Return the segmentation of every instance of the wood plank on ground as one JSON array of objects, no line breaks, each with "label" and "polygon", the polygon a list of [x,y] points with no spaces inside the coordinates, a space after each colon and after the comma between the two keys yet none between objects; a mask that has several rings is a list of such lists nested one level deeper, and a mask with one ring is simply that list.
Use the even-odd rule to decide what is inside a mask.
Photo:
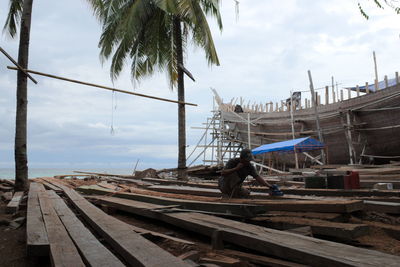
[{"label": "wood plank on ground", "polygon": [[204,214],[183,212],[173,213],[164,213],[157,211],[158,205],[113,197],[100,196],[96,197],[91,198],[124,211],[160,220],[179,227],[211,237],[214,232],[218,231],[223,241],[228,242],[281,258],[300,263],[315,266],[397,266],[400,261],[400,257],[380,252],[313,238],[257,226]]},{"label": "wood plank on ground", "polygon": [[249,262],[263,266],[282,267],[306,267],[307,265],[300,264],[270,257],[257,255],[255,254],[247,253],[235,250],[223,249],[225,250],[219,250],[218,253],[229,256],[236,257]]},{"label": "wood plank on ground", "polygon": [[84,218],[99,234],[103,236],[110,245],[132,266],[158,266],[188,266],[186,263],[146,239],[139,234],[135,233],[129,225],[115,218],[108,215],[90,203],[74,190],[60,184],[56,185],[61,188],[72,203],[80,212]]},{"label": "wood plank on ground", "polygon": [[12,199],[11,200],[7,205],[6,208],[6,213],[13,214],[11,213],[15,213],[18,211],[20,203],[22,200],[24,193],[25,192],[19,191],[17,192],[15,192]]},{"label": "wood plank on ground", "polygon": [[27,210],[27,220],[26,224],[27,242],[27,252],[29,256],[47,256],[49,252],[50,247],[46,229],[44,223],[41,209],[38,196],[39,192],[43,192],[44,188],[38,183],[31,182],[29,191],[28,195]]},{"label": "wood plank on ground", "polygon": [[334,237],[346,240],[351,240],[367,234],[369,233],[369,229],[368,225],[362,224],[356,224],[333,222],[317,219],[282,217],[261,217],[252,218],[250,221],[255,224],[280,230],[286,230],[297,227],[310,226],[313,235],[317,235],[328,236]]},{"label": "wood plank on ground", "polygon": [[373,201],[364,201],[364,210],[369,211],[374,211],[383,213],[400,214],[400,203],[387,202]]},{"label": "wood plank on ground", "polygon": [[100,242],[83,224],[70,209],[62,199],[53,191],[47,191],[47,193],[52,202],[54,208],[57,214],[61,220],[73,241],[76,245],[86,264],[90,266],[125,266],[120,260],[105,247]]},{"label": "wood plank on ground", "polygon": [[48,236],[49,241],[50,245],[50,258],[53,266],[68,266],[72,267],[85,266],[85,265],[81,258],[77,249],[72,241],[59,217],[57,215],[54,209],[47,193],[42,185],[39,185],[44,189],[38,193],[39,201]]},{"label": "wood plank on ground", "polygon": [[351,190],[337,189],[292,189],[286,188],[288,189],[281,189],[285,194],[300,195],[304,195],[327,196],[344,196],[348,197],[363,196],[367,197],[372,196],[396,197],[400,197],[400,190],[378,190],[380,191],[365,189],[355,189]]},{"label": "wood plank on ground", "polygon": [[214,212],[224,214],[229,214],[241,216],[246,217],[252,217],[261,212],[264,211],[263,207],[260,205],[245,204],[227,203],[213,202],[197,201],[178,199],[160,197],[137,194],[132,193],[118,192],[113,191],[109,190],[96,186],[82,186],[76,189],[78,191],[89,194],[111,194],[118,197],[123,198],[133,199],[146,202],[163,205],[180,205],[183,209],[196,210],[210,212]]},{"label": "wood plank on ground", "polygon": [[44,185],[46,189],[52,190],[56,192],[61,192],[62,190],[56,186],[52,185],[54,184],[49,183],[42,179],[41,179],[38,181]]},{"label": "wood plank on ground", "polygon": [[152,196],[139,194],[112,191],[96,186],[82,186],[76,189],[82,193],[102,195],[111,194],[117,197],[124,198],[146,202],[163,205],[181,205],[183,209],[224,213],[242,216],[245,217],[253,217],[257,214],[267,211],[294,211],[315,212],[350,213],[356,211],[362,210],[363,206],[363,202],[359,200],[303,200],[305,201],[280,199],[274,200],[251,200],[247,199],[229,200],[223,200],[211,202],[186,200]]}]

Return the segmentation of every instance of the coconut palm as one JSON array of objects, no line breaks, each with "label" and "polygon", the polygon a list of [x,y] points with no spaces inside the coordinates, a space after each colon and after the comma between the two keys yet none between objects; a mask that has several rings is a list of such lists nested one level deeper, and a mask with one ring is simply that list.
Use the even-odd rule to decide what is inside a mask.
[{"label": "coconut palm", "polygon": [[[193,44],[203,49],[209,64],[219,65],[219,62],[212,36],[206,17],[208,15],[216,18],[219,27],[222,31],[222,24],[219,9],[220,0],[92,0],[88,0],[95,14],[102,24],[102,32],[99,43],[100,53],[103,60],[112,58],[110,74],[112,79],[117,79],[127,58],[131,60],[131,75],[136,81],[152,74],[157,70],[167,72],[171,89],[177,88],[179,101],[185,101],[184,90],[184,55],[188,37],[192,40]],[[178,144],[178,178],[186,179],[186,147],[185,124],[185,104],[178,104],[178,129],[179,133]]]},{"label": "coconut palm", "polygon": [[[15,190],[21,191],[27,189],[28,185],[27,137],[27,76],[22,72],[18,70],[17,77],[17,96],[15,142]],[[28,69],[29,45],[30,35],[31,17],[33,0],[10,0],[10,7],[4,30],[8,32],[11,37],[15,37],[17,32],[17,27],[20,22],[20,34],[18,58],[18,62],[21,67],[25,69]]]}]

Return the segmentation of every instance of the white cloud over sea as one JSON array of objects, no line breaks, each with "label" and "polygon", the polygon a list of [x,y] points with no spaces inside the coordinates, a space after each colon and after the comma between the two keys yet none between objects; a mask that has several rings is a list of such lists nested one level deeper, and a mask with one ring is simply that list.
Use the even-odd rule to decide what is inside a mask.
[{"label": "white cloud over sea", "polygon": [[[233,98],[242,97],[251,102],[264,103],[288,98],[290,90],[308,90],[307,70],[312,70],[315,87],[330,85],[332,75],[341,86],[352,86],[372,81],[374,76],[372,50],[377,51],[379,76],[388,75],[392,77],[400,68],[400,16],[388,9],[380,10],[365,1],[365,8],[371,19],[365,20],[360,14],[356,1],[340,0],[325,1],[297,0],[241,0],[239,18],[236,22],[234,1],[223,1],[221,9],[225,28],[221,34],[212,22],[212,27],[221,65],[209,68],[201,50],[190,48],[188,52],[187,67],[195,76],[196,82],[186,79],[186,102],[197,103],[198,107],[187,106],[187,126],[188,154],[204,132],[190,127],[200,126],[210,116],[213,105],[210,87],[216,88],[222,98],[229,101]],[[110,92],[42,77],[36,75],[39,85],[29,84],[28,129],[29,167],[97,167],[101,166],[131,168],[139,158],[139,169],[151,167],[155,168],[174,167],[177,161],[177,106],[174,104]],[[54,1],[34,1],[29,68],[35,70],[80,80],[171,99],[177,99],[176,92],[169,90],[165,74],[161,73],[146,79],[134,88],[127,69],[113,85],[109,77],[108,63],[101,64],[99,58],[98,40],[100,35],[100,27],[85,0]],[[15,124],[15,101],[16,73],[5,67],[12,64],[0,54],[0,167],[12,167]],[[18,40],[12,40],[3,35],[0,39],[0,46],[17,58]],[[4,24],[9,1],[0,1],[0,25]]]}]

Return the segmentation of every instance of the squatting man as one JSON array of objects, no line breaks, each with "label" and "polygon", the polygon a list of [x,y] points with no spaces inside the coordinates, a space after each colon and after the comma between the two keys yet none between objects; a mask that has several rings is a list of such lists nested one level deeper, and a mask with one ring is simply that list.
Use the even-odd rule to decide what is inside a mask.
[{"label": "squatting man", "polygon": [[271,190],[273,187],[260,176],[254,166],[250,162],[254,160],[252,153],[250,149],[243,149],[240,154],[240,158],[234,158],[229,160],[222,171],[219,179],[218,186],[224,197],[233,198],[244,198],[249,197],[250,191],[242,187],[242,185],[247,176],[250,175],[261,185],[267,187]]}]

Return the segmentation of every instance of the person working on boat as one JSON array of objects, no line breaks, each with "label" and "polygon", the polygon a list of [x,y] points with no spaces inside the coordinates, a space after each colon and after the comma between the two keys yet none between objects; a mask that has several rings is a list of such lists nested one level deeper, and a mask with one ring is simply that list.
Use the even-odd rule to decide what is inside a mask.
[{"label": "person working on boat", "polygon": [[242,187],[242,184],[248,175],[251,175],[260,185],[268,187],[269,189],[274,188],[260,176],[254,166],[250,162],[254,160],[252,153],[250,149],[243,149],[240,154],[240,158],[234,158],[229,160],[222,171],[219,179],[218,186],[224,197],[235,198],[245,198],[250,195],[250,191]]}]

